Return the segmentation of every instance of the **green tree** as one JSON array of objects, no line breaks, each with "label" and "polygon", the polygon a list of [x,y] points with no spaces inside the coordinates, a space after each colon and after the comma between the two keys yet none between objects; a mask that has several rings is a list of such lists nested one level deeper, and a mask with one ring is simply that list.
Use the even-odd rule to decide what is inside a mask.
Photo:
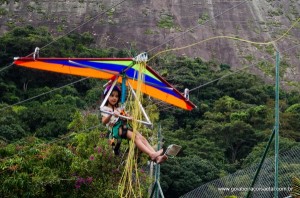
[{"label": "green tree", "polygon": [[28,133],[26,125],[25,125],[19,117],[26,109],[26,108],[18,106],[12,108],[4,105],[0,105],[0,108],[3,108],[1,113],[0,116],[0,135],[1,139],[5,141],[10,142],[14,140],[17,140],[23,137]]},{"label": "green tree", "polygon": [[[242,167],[245,168],[251,166],[251,165],[259,163],[264,152],[268,142],[266,141],[268,140],[266,137],[265,141],[259,143],[253,147],[251,151],[248,155],[243,161],[243,163]],[[295,141],[287,138],[282,138],[281,136],[279,140],[280,148],[280,152],[283,152],[288,151],[294,148],[298,148],[300,144]],[[273,157],[274,155],[274,147],[275,149],[274,143],[274,139],[272,143],[270,146],[269,153],[268,151],[267,157]],[[268,132],[270,136],[271,131],[272,130],[268,131]]]},{"label": "green tree", "polygon": [[57,137],[60,135],[67,133],[67,127],[71,121],[71,117],[76,109],[76,105],[74,105],[76,99],[70,96],[64,97],[57,95],[58,98],[44,102],[43,105],[37,102],[33,103],[36,104],[25,110],[21,116],[21,118],[24,122],[29,128],[31,132],[36,134],[39,137],[43,137],[48,138],[53,137]]},{"label": "green tree", "polygon": [[219,171],[214,165],[214,164],[209,161],[194,155],[190,155],[192,156],[178,158],[174,159],[170,159],[168,163],[162,165],[161,169],[162,183],[161,181],[162,188],[166,197],[178,197],[188,192],[201,185],[218,177]]}]

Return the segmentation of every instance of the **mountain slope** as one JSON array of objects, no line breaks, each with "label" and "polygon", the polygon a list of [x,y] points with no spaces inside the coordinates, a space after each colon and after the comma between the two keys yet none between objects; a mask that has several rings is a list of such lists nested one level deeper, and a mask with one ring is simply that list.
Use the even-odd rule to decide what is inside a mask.
[{"label": "mountain slope", "polygon": [[[142,0],[123,1],[109,0],[100,1],[92,0],[56,0],[32,1],[28,0],[18,1],[11,1],[1,0],[0,5],[0,29],[2,33],[15,26],[31,25],[36,26],[46,26],[58,35],[64,35],[75,28],[75,32],[89,32],[93,34],[98,46],[102,48],[110,47],[127,48],[136,48],[139,52],[148,51],[152,55],[167,48],[181,47],[196,43],[212,37],[221,36],[231,36],[257,42],[268,42],[277,39],[287,31],[300,16],[300,2],[295,0],[285,0],[281,1],[269,0],[236,1],[232,0],[207,0],[203,1],[187,0],[168,0],[164,1]],[[279,51],[281,55],[282,78],[286,85],[300,85],[294,81],[300,81],[300,67],[299,63],[300,55],[300,24],[298,23],[285,37],[271,45],[258,45],[225,38],[214,39],[174,52],[180,55],[184,55],[217,61],[218,63],[229,64],[235,69],[247,66],[251,72],[262,76],[266,79],[273,79],[275,59],[274,54],[275,50]]]}]

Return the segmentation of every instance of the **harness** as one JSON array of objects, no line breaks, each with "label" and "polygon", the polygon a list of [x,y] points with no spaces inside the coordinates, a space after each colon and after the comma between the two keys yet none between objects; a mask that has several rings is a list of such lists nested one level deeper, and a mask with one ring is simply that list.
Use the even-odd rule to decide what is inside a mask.
[{"label": "harness", "polygon": [[[119,118],[117,122],[116,122],[112,128],[112,130],[108,132],[109,134],[109,143],[112,147],[115,154],[115,155],[119,155],[120,148],[122,140],[123,139],[127,139],[127,135],[128,129],[130,129],[132,128],[128,122],[126,121],[128,120],[121,119]],[[121,134],[120,136],[119,131],[120,127],[122,130]]]}]

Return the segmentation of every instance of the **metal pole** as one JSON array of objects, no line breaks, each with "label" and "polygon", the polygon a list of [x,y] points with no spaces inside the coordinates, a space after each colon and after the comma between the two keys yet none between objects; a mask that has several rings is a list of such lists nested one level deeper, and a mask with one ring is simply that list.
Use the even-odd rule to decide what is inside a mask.
[{"label": "metal pole", "polygon": [[274,188],[275,186],[274,197],[277,198],[278,198],[278,178],[279,160],[279,61],[280,63],[279,57],[279,53],[277,50],[276,55],[276,75],[275,100],[275,183]]},{"label": "metal pole", "polygon": [[[149,124],[151,127],[152,125],[152,124],[145,110],[140,101],[138,101],[140,109],[142,112],[146,120]],[[137,97],[135,92],[132,87],[130,83],[128,81],[128,86],[130,89],[132,93],[136,100]]]},{"label": "metal pole", "polygon": [[[160,173],[159,175],[160,169],[160,165],[156,163],[155,168],[155,181],[153,186],[152,191],[150,195],[150,198],[155,194],[155,198],[159,198],[159,194],[160,192],[163,198],[164,198],[160,185],[159,181]],[[161,146],[160,144],[161,140],[161,125],[159,124],[158,132],[157,136],[158,138],[157,149],[160,150]]]},{"label": "metal pole", "polygon": [[[153,171],[154,167],[154,162],[152,161],[150,161],[150,180],[152,181],[154,173]],[[148,193],[150,196],[148,197],[152,197],[151,194],[152,194],[154,185],[150,185],[148,189]]]},{"label": "metal pole", "polygon": [[[159,188],[158,184],[160,176],[160,164],[156,164],[156,173],[155,180],[156,180],[155,183],[157,183],[156,187],[157,185],[155,196],[155,198],[159,198],[159,194],[160,192],[158,186]],[[161,126],[159,123],[158,136],[157,150],[160,150],[161,146],[160,144],[161,140]]]},{"label": "metal pole", "polygon": [[[264,152],[263,156],[261,160],[258,168],[252,181],[250,188],[253,188],[257,178],[259,174],[262,167],[263,163],[265,159],[271,144],[271,143],[273,140],[275,132],[275,129],[273,129],[267,145]],[[252,191],[249,189],[247,193],[246,198],[249,198],[251,194]]]},{"label": "metal pole", "polygon": [[158,183],[156,181],[153,185],[153,187],[152,191],[150,195],[150,198],[152,198],[152,197],[155,192],[158,185]]},{"label": "metal pole", "polygon": [[112,91],[114,86],[115,86],[117,82],[117,77],[114,82],[113,81],[112,85],[108,91],[101,105],[100,106],[100,111],[101,109],[105,104],[107,102],[108,98],[110,95]]},{"label": "metal pole", "polygon": [[161,197],[164,198],[164,195],[159,181],[157,181],[157,184],[159,192]]},{"label": "metal pole", "polygon": [[124,105],[126,96],[126,77],[123,73],[122,75],[122,80],[121,95],[121,104]]}]

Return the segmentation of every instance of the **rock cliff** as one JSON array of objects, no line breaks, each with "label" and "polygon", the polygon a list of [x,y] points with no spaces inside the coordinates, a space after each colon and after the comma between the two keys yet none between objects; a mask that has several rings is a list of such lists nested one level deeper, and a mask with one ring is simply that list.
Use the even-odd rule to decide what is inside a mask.
[{"label": "rock cliff", "polygon": [[200,42],[200,43],[174,52],[180,55],[195,57],[200,57],[205,60],[213,60],[219,63],[228,64],[234,69],[239,69],[245,67],[251,72],[261,75],[268,79],[272,80],[274,75],[275,50],[279,51],[281,56],[281,64],[282,78],[286,86],[293,85],[299,86],[300,76],[300,23],[296,24],[283,38],[269,45],[260,45],[227,38],[219,38],[201,42],[212,37],[225,36],[244,39],[248,41],[261,42],[273,41],[281,37],[300,17],[300,0],[250,0],[246,1],[226,0],[166,0],[162,1],[154,0],[51,0],[0,0],[0,30],[1,34],[16,26],[32,25],[37,26],[47,26],[54,35],[59,36],[66,34],[71,31],[80,32],[89,32],[94,35],[97,45],[102,48],[109,47],[128,48],[135,48],[141,52],[146,51],[152,55],[162,50],[167,49],[186,46]]}]

